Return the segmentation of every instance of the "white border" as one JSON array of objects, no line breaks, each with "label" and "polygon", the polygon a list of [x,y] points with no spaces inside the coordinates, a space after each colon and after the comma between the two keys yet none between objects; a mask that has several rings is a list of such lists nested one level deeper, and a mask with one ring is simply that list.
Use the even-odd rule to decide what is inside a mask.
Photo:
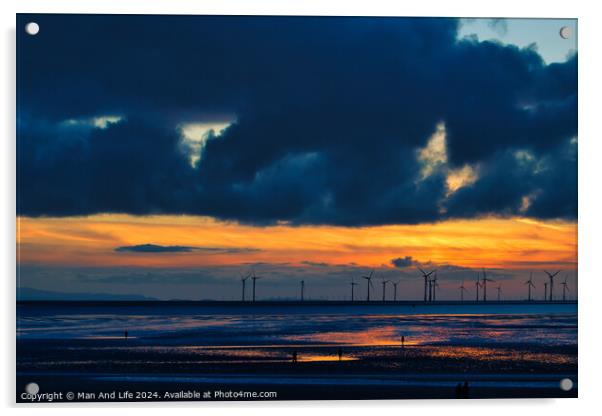
[{"label": "white border", "polygon": [[[3,290],[2,348],[3,372],[0,382],[2,405],[14,407],[15,301],[15,19],[16,12],[45,13],[199,14],[373,15],[488,17],[579,17],[579,270],[580,274],[579,341],[579,400],[381,401],[347,402],[326,402],[162,403],[146,405],[148,414],[162,414],[169,408],[185,411],[219,414],[244,412],[244,416],[281,414],[285,411],[290,416],[340,409],[347,416],[364,415],[370,408],[377,408],[380,416],[404,413],[459,415],[507,415],[511,412],[545,412],[546,416],[587,413],[593,413],[601,393],[597,390],[602,384],[598,375],[601,368],[600,301],[602,276],[596,272],[598,248],[602,234],[600,223],[601,187],[599,183],[601,146],[599,103],[602,96],[600,77],[602,73],[599,42],[602,37],[600,14],[596,13],[595,2],[561,1],[529,2],[522,0],[499,0],[495,2],[464,0],[445,1],[425,0],[407,2],[373,0],[365,1],[305,0],[271,1],[231,0],[212,1],[196,0],[53,0],[4,0],[0,3],[3,28],[1,77],[3,97],[1,101],[0,121],[4,132],[1,151],[2,217],[1,255]],[[105,414],[109,405],[57,405],[38,406],[44,414],[82,413]],[[146,404],[120,404],[116,412],[138,412]],[[27,413],[36,411],[30,406],[19,406]]]}]

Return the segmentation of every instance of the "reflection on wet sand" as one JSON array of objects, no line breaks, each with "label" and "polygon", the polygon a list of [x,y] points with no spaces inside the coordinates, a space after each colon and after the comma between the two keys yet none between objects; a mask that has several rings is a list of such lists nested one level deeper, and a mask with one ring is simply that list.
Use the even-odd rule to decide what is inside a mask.
[{"label": "reflection on wet sand", "polygon": [[[132,374],[152,372],[171,374],[195,372],[241,372],[249,374],[277,371],[284,373],[292,371],[353,374],[404,373],[438,374],[442,372],[475,374],[481,372],[494,373],[537,374],[558,372],[577,373],[576,314],[453,314],[305,315],[299,314],[213,315],[157,314],[119,314],[95,313],[53,314],[50,309],[47,315],[21,315],[18,336],[19,359],[17,368],[21,371],[62,371],[101,372],[107,370]],[[129,339],[123,339],[124,330],[128,331]]]},{"label": "reflection on wet sand", "polygon": [[[301,342],[307,345],[314,345],[314,343],[337,344],[347,346],[365,347],[370,346],[384,346],[401,347],[401,336],[398,327],[390,326],[385,326],[356,331],[333,331],[290,336],[283,338],[293,342]],[[446,337],[436,334],[421,334],[412,327],[413,337],[404,337],[404,346],[411,346],[444,341]]]},{"label": "reflection on wet sand", "polygon": [[[126,345],[116,345],[97,347],[67,347],[71,354],[75,356],[96,351],[97,355],[110,354],[115,356],[114,362],[127,363],[122,358],[130,355],[132,363],[138,363],[152,357],[155,363],[167,363],[171,362],[195,364],[218,363],[238,364],[245,363],[283,363],[291,361],[300,362],[369,361],[383,361],[381,366],[387,366],[389,361],[401,359],[410,360],[451,360],[455,361],[468,360],[472,362],[537,364],[544,365],[577,365],[577,354],[548,351],[533,351],[527,348],[513,347],[478,346],[421,345],[422,340],[403,348],[399,345],[388,344],[378,341],[374,343],[340,344],[346,349],[338,351],[330,344],[315,343],[262,345],[202,346],[184,345],[180,346]],[[393,367],[400,366],[390,362]],[[50,365],[50,361],[42,361]]]},{"label": "reflection on wet sand", "polygon": [[540,353],[508,349],[497,348],[446,346],[441,346],[437,347],[430,347],[423,349],[423,353],[432,357],[452,359],[465,359],[469,358],[473,360],[484,361],[491,361],[508,362],[512,361],[531,362],[536,362],[548,364],[576,364],[576,358],[565,354],[545,353]]},{"label": "reflection on wet sand", "polygon": [[311,354],[304,354],[299,356],[298,361],[301,362],[315,362],[338,361],[349,361],[358,360],[358,357],[346,356],[340,358],[335,355]]}]

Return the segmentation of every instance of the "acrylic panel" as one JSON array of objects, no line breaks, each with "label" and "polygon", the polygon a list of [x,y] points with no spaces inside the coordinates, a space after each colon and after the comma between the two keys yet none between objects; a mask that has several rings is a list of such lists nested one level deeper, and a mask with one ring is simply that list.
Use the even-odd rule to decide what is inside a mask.
[{"label": "acrylic panel", "polygon": [[86,15],[17,14],[17,309],[16,400],[20,402],[115,401],[503,398],[577,397],[577,21],[573,19],[483,19],[383,17]]}]

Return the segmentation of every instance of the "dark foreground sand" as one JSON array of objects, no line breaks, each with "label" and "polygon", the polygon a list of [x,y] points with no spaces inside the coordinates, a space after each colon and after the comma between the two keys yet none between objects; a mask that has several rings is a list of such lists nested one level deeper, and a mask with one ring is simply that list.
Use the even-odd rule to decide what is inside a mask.
[{"label": "dark foreground sand", "polygon": [[[146,345],[144,341],[128,340],[21,340],[18,344],[17,385],[17,402],[31,402],[30,398],[22,395],[26,385],[32,381],[40,385],[40,393],[62,393],[61,397],[54,397],[54,401],[261,400],[322,400],[459,398],[465,398],[466,391],[457,391],[458,383],[468,382],[468,398],[542,398],[577,397],[577,375],[576,348],[558,347],[499,345],[493,347],[471,346],[413,346],[402,349],[394,346],[343,347],[342,361],[338,361],[338,346],[270,346],[247,348],[190,349],[171,346]],[[559,388],[560,379],[570,377],[576,386],[566,393]],[[254,392],[276,392],[275,397],[249,397]],[[66,396],[68,391],[77,395],[73,400]],[[295,351],[300,362],[291,362]],[[248,392],[236,397],[233,392]],[[94,393],[78,397],[77,393]],[[107,398],[100,397],[101,392],[107,393]]]},{"label": "dark foreground sand", "polygon": [[[63,399],[54,400],[58,402],[79,401],[164,401],[195,400],[199,401],[210,400],[350,400],[373,399],[457,399],[455,386],[400,386],[388,384],[387,380],[375,384],[324,385],[292,384],[251,384],[242,382],[220,383],[197,382],[193,381],[164,382],[158,381],[161,377],[146,382],[138,381],[127,381],[126,374],[118,383],[114,379],[94,380],[86,376],[70,375],[21,375],[17,377],[17,402],[31,402],[25,397],[20,397],[26,385],[33,380],[41,386],[40,393],[49,392],[63,392]],[[469,384],[468,399],[485,398],[577,398],[577,388],[565,393],[557,387],[521,387],[479,386],[477,381]],[[142,392],[145,397],[120,398],[116,397],[106,400],[97,397],[100,392],[111,393]],[[230,392],[276,392],[276,397],[271,398],[233,397]],[[68,400],[66,396],[67,392],[86,393],[95,393],[94,397]],[[199,398],[185,397],[192,392],[198,392]],[[202,396],[205,392],[211,392],[209,399]],[[218,397],[215,391],[220,391],[225,397]],[[49,390],[46,386],[52,386]]]}]

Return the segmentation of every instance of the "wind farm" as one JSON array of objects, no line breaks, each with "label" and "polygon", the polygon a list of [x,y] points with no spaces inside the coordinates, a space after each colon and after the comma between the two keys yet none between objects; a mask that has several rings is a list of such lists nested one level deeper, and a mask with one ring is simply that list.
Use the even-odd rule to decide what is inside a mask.
[{"label": "wind farm", "polygon": [[[420,284],[425,291],[422,299],[410,298],[400,298],[399,293],[416,292],[418,285],[413,278],[391,280],[382,276],[378,277],[381,288],[380,299],[375,299],[373,295],[375,287],[373,281],[377,275],[375,269],[371,269],[360,276],[363,282],[357,282],[353,275],[349,282],[341,284],[341,293],[345,292],[345,286],[350,287],[349,295],[331,298],[306,296],[307,279],[298,280],[299,296],[258,298],[256,291],[256,281],[262,278],[256,275],[255,269],[240,272],[239,276],[242,287],[241,303],[254,305],[265,304],[294,304],[299,302],[306,305],[330,304],[347,305],[353,304],[378,306],[383,304],[394,305],[441,305],[508,304],[517,305],[523,303],[541,304],[552,303],[576,303],[576,299],[568,298],[571,293],[568,274],[560,284],[562,288],[562,297],[554,297],[552,291],[553,279],[561,270],[551,273],[543,270],[539,277],[539,282],[544,288],[544,296],[538,297],[533,294],[537,279],[531,271],[528,278],[523,283],[527,292],[511,297],[505,297],[502,281],[491,278],[485,268],[478,272],[467,271],[466,278],[475,272],[474,297],[471,301],[466,296],[472,293],[466,286],[466,280],[462,279],[459,286],[455,286],[458,279],[456,275],[451,279],[446,279],[445,273],[435,269],[427,272],[420,267],[415,267],[417,274],[423,279]],[[186,302],[200,302],[208,304],[218,304],[239,303],[235,300],[216,300],[206,299],[197,301],[191,300]],[[487,283],[496,283],[494,298],[488,297]],[[250,279],[252,283],[252,295],[249,301],[246,297],[246,282]],[[357,298],[356,293],[363,288],[366,294],[363,300]]]}]

